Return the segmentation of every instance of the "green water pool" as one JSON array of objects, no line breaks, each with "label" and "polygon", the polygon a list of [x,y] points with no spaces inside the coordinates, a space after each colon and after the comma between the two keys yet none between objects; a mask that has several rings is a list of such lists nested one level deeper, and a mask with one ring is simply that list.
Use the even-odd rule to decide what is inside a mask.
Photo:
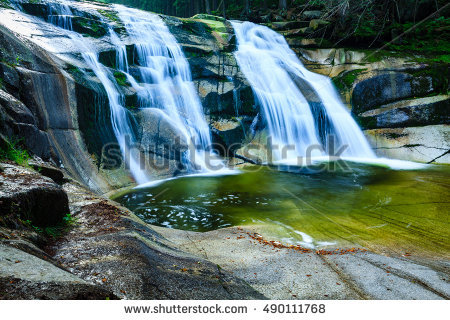
[{"label": "green water pool", "polygon": [[148,223],[165,227],[203,232],[236,225],[258,225],[274,239],[291,244],[300,244],[307,247],[316,248],[335,246],[361,246],[380,251],[392,251],[402,254],[419,254],[439,258],[448,258],[450,253],[449,232],[450,166],[430,166],[425,169],[409,171],[388,169],[384,167],[349,163],[346,168],[328,165],[320,170],[288,167],[284,168],[261,166],[246,167],[241,174],[210,177],[184,177],[168,181],[153,187],[131,190],[114,198]]}]

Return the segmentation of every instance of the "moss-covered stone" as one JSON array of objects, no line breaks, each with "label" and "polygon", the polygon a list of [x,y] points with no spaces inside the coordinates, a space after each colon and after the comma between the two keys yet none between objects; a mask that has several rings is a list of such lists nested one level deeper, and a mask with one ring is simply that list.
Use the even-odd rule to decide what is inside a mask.
[{"label": "moss-covered stone", "polygon": [[414,85],[416,86],[418,91],[422,91],[426,90],[427,82],[422,79],[432,78],[433,91],[437,94],[447,94],[449,91],[449,77],[450,65],[446,63],[434,63],[429,66],[424,68],[407,70],[408,73],[412,75],[416,79],[418,79]]},{"label": "moss-covered stone", "polygon": [[343,72],[336,77],[332,78],[332,80],[335,85],[338,89],[342,91],[347,90],[352,88],[354,83],[358,76],[358,75],[367,70],[366,68],[361,68],[363,69],[357,69]]},{"label": "moss-covered stone", "polygon": [[9,0],[0,0],[0,7],[3,8],[11,9],[12,7]]},{"label": "moss-covered stone", "polygon": [[193,15],[192,19],[204,20],[219,21],[223,22],[226,20],[222,17],[208,14],[198,14],[194,16]]},{"label": "moss-covered stone", "polygon": [[264,24],[268,27],[276,31],[287,31],[287,30],[303,28],[309,27],[309,21],[287,21],[283,22],[276,22]]},{"label": "moss-covered stone", "polygon": [[29,2],[25,2],[21,3],[21,8],[22,6],[23,11],[31,15],[45,19],[47,19],[48,15],[51,13],[50,8],[47,3],[35,1],[31,1]]},{"label": "moss-covered stone", "polygon": [[112,10],[106,10],[100,9],[98,10],[97,10],[101,15],[109,20],[109,21],[118,23],[122,23],[118,15],[118,13]]},{"label": "moss-covered stone", "polygon": [[114,71],[113,74],[116,81],[119,86],[124,86],[128,85],[128,82],[126,76],[123,72],[119,71]]},{"label": "moss-covered stone", "polygon": [[74,31],[92,37],[99,38],[106,35],[108,31],[108,26],[102,22],[98,20],[91,19],[83,17],[72,17],[72,26]]}]

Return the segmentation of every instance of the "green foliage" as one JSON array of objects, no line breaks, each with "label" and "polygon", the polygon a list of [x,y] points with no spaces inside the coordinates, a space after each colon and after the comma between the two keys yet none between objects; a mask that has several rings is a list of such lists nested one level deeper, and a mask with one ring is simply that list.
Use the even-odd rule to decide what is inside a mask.
[{"label": "green foliage", "polygon": [[127,79],[125,74],[119,71],[114,71],[114,73],[113,74],[115,78],[118,85],[122,86],[126,86],[127,84]]},{"label": "green foliage", "polygon": [[103,10],[101,9],[97,11],[103,16],[109,20],[117,23],[121,23],[121,22],[116,12],[109,10]]},{"label": "green foliage", "polygon": [[8,0],[0,0],[0,7],[11,9],[13,7],[10,5],[10,1]]},{"label": "green foliage", "polygon": [[78,222],[76,218],[71,215],[69,212],[68,214],[67,214],[63,217],[63,221],[64,225],[68,226],[72,226]]},{"label": "green foliage", "polygon": [[51,226],[43,228],[34,225],[31,220],[21,220],[22,224],[40,234],[50,237],[55,238],[59,238],[65,233],[69,231],[72,227],[78,223],[78,220],[69,213],[63,217],[63,221],[55,226]]},{"label": "green foliage", "polygon": [[341,90],[350,89],[353,85],[355,81],[359,74],[363,72],[368,69],[363,68],[365,69],[359,69],[348,71],[342,73],[338,76],[332,79],[337,88]]},{"label": "green foliage", "polygon": [[[118,3],[137,8],[149,11],[183,17],[190,17],[200,13],[207,13],[207,9],[204,0],[104,0],[101,2],[112,3]],[[244,9],[244,0],[224,0],[227,17],[234,18],[240,17]],[[261,8],[264,2],[270,7],[276,6],[277,8],[279,0],[250,0],[249,3],[254,9]],[[219,7],[221,0],[215,1],[210,0],[209,3],[210,13],[222,16],[223,14],[223,6]]]},{"label": "green foliage", "polygon": [[401,34],[405,33],[405,35],[400,38],[398,42],[389,44],[389,48],[400,51],[408,51],[437,54],[436,61],[449,62],[450,42],[450,18],[448,18],[441,16],[421,24],[415,27],[414,22],[409,22],[401,24],[397,23],[393,24],[391,28]]},{"label": "green foliage", "polygon": [[21,139],[11,139],[13,140],[6,141],[6,148],[4,149],[0,149],[0,160],[9,160],[13,161],[19,165],[26,166],[28,166],[28,162],[30,158],[30,157],[27,151],[22,148],[21,143]]}]

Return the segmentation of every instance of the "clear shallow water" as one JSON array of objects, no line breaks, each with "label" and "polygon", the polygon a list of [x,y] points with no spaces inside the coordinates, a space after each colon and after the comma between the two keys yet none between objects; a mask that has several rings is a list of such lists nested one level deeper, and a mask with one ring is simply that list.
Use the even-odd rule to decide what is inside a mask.
[{"label": "clear shallow water", "polygon": [[343,171],[335,164],[328,164],[327,170],[320,172],[313,169],[286,167],[275,170],[268,167],[247,167],[241,175],[214,177],[188,177],[171,180],[151,188],[133,190],[114,199],[132,210],[147,222],[155,225],[186,230],[203,231],[238,225],[258,225],[275,239],[316,248],[327,245],[342,246],[363,246],[380,251],[388,250],[404,254],[423,254],[435,257],[448,257],[450,251],[449,232],[450,167],[444,166],[430,166],[427,170],[407,171],[396,171],[383,167],[352,163],[350,172]]}]

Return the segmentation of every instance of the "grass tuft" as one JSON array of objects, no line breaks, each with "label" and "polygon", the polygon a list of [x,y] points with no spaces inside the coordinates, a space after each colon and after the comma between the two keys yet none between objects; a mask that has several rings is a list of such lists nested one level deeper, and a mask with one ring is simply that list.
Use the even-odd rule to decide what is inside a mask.
[{"label": "grass tuft", "polygon": [[22,139],[11,139],[13,140],[6,141],[6,146],[4,149],[0,149],[0,160],[8,160],[13,161],[17,164],[23,166],[28,166],[28,163],[30,159],[30,156],[27,151],[22,148],[21,143]]}]

